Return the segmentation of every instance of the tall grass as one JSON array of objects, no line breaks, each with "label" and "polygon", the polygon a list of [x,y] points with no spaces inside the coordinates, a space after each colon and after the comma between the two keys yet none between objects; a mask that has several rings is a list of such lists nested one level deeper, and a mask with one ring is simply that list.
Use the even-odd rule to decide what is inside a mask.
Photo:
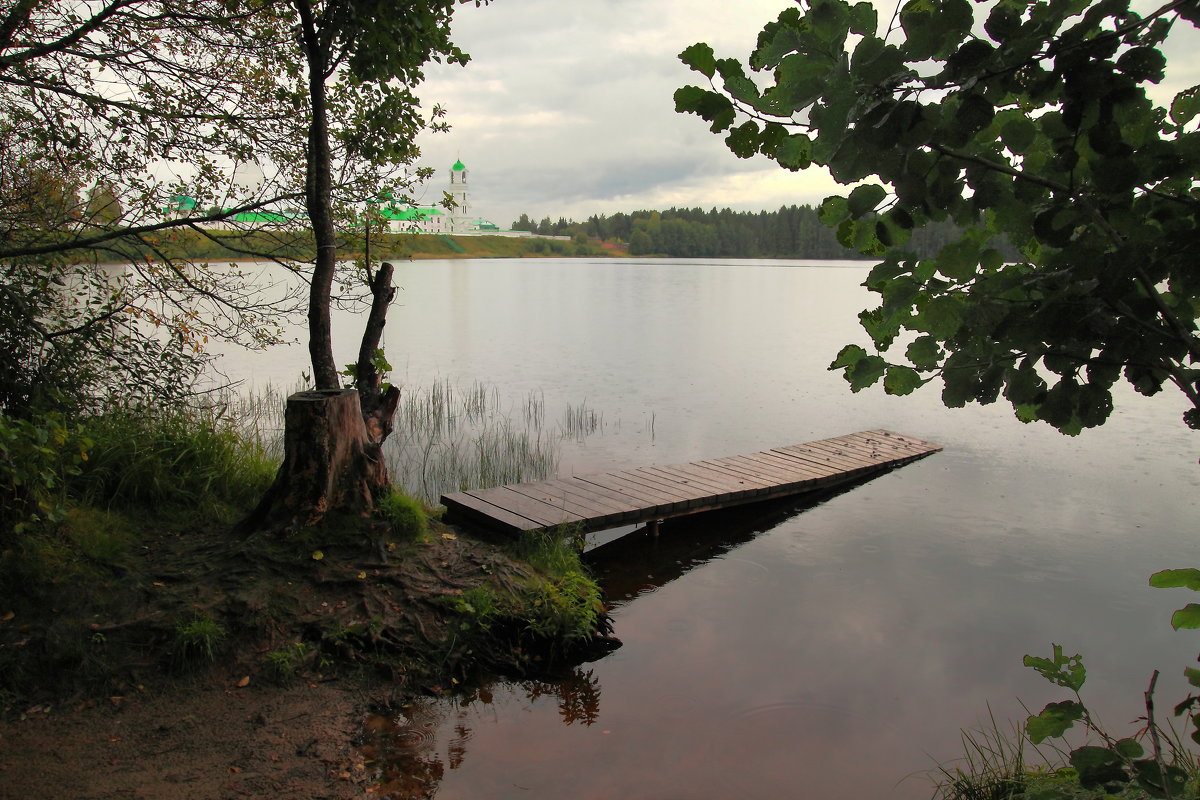
[{"label": "tall grass", "polygon": [[385,449],[392,480],[429,503],[436,503],[443,493],[545,478],[557,469],[557,440],[543,432],[544,400],[539,393],[530,393],[521,404],[519,419],[501,406],[498,388],[477,382],[461,389],[445,379],[424,388],[407,388],[396,416],[396,428]]},{"label": "tall grass", "polygon": [[595,410],[587,407],[586,401],[578,406],[567,405],[561,425],[562,436],[580,441],[602,429],[604,424],[603,415]]},{"label": "tall grass", "polygon": [[[1083,786],[1079,772],[1072,765],[1072,753],[1054,744],[1033,745],[1022,724],[1013,723],[1010,728],[1002,728],[990,712],[988,722],[979,729],[962,731],[963,756],[955,762],[939,765],[932,775],[934,785],[933,800],[1089,800],[1131,798],[1142,800],[1165,795],[1149,793],[1128,777],[1115,779],[1104,788]],[[1173,728],[1159,729],[1164,738],[1164,762],[1181,770],[1187,775],[1187,786],[1181,793],[1172,793],[1173,800],[1193,800],[1200,796],[1200,760]],[[1133,738],[1143,738],[1144,729]]]},{"label": "tall grass", "polygon": [[206,508],[217,502],[243,507],[254,503],[269,485],[278,463],[264,438],[247,431],[238,417],[216,409],[117,409],[89,419],[80,426],[92,443],[87,460],[68,486],[72,495],[84,504],[119,508],[177,506]]},{"label": "tall grass", "polygon": [[934,800],[1006,800],[1023,796],[1032,773],[1026,761],[1025,752],[1029,745],[1023,729],[1015,724],[1010,732],[1002,731],[993,715],[989,727],[962,731],[963,757],[957,763],[939,766],[935,780]]},{"label": "tall grass", "polygon": [[[429,505],[436,505],[443,493],[543,479],[557,470],[560,444],[565,438],[580,441],[604,429],[603,415],[585,404],[568,405],[559,423],[548,428],[544,395],[534,390],[510,407],[504,406],[497,386],[477,381],[462,386],[444,378],[425,386],[405,386],[394,420],[395,429],[383,448],[393,482]],[[222,400],[241,435],[270,457],[280,459],[286,392],[273,387]]]}]

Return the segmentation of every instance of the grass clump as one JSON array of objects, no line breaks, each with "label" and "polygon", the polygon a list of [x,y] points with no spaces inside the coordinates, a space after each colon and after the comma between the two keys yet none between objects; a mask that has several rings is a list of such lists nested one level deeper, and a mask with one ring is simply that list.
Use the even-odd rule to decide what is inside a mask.
[{"label": "grass clump", "polygon": [[291,681],[311,654],[312,648],[308,643],[301,641],[295,641],[285,647],[266,653],[266,666],[268,674],[277,684],[285,684]]},{"label": "grass clump", "polygon": [[177,666],[184,669],[215,661],[217,649],[227,634],[225,627],[218,622],[208,617],[198,617],[186,622],[176,623],[174,654]]},{"label": "grass clump", "polygon": [[550,529],[526,532],[510,547],[514,556],[540,571],[545,577],[534,581],[528,589],[524,600],[526,625],[535,637],[572,642],[593,637],[603,621],[605,610],[598,584],[591,578],[581,558],[587,536],[579,525],[563,524]]},{"label": "grass clump", "polygon": [[510,545],[510,550],[515,557],[533,566],[550,576],[559,577],[572,573],[586,573],[581,557],[586,541],[586,535],[579,526],[564,524],[553,528],[525,532]]},{"label": "grass clump", "polygon": [[583,572],[569,571],[556,579],[539,582],[534,586],[526,599],[526,622],[529,632],[536,637],[570,644],[582,640],[590,640],[596,633],[605,612],[597,584]]},{"label": "grass clump", "polygon": [[114,568],[123,568],[128,565],[132,549],[137,540],[135,529],[128,519],[123,515],[102,509],[84,507],[71,509],[60,526],[64,537],[76,555],[95,565]]},{"label": "grass clump", "polygon": [[377,507],[380,514],[390,525],[394,536],[403,541],[413,542],[425,539],[428,533],[428,515],[421,501],[398,489],[394,489],[377,503]]},{"label": "grass clump", "polygon": [[945,765],[939,767],[935,787],[934,800],[1005,800],[1022,797],[1033,773],[1026,765],[1025,756],[1027,738],[1020,727],[1014,725],[1010,734],[1001,730],[994,717],[990,717],[990,727],[961,732],[964,757],[952,767]]},{"label": "grass clump", "polygon": [[[1137,739],[1149,738],[1149,725],[1134,737],[1117,740],[1088,718],[1087,727],[1102,745],[1090,744],[1070,750],[1043,742],[1042,737],[1032,736],[1028,727],[1013,723],[1011,730],[1003,730],[992,716],[988,727],[962,732],[963,757],[953,765],[941,765],[936,771],[933,800],[1150,800],[1154,799],[1195,800],[1200,797],[1200,765],[1195,754],[1186,748],[1172,729],[1154,726],[1162,742],[1161,757],[1147,751]],[[1175,778],[1165,791],[1160,777],[1160,769]]]}]

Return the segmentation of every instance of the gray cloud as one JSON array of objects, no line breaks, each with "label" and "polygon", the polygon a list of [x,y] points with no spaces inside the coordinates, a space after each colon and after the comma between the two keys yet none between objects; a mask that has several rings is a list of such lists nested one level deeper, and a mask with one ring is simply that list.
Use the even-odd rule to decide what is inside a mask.
[{"label": "gray cloud", "polygon": [[[473,57],[467,68],[431,65],[419,94],[428,105],[439,103],[447,107],[453,131],[422,138],[423,163],[440,171],[425,196],[435,198],[448,166],[460,157],[470,170],[474,211],[506,227],[520,214],[581,217],[675,204],[767,208],[781,204],[776,188],[765,186],[759,199],[746,178],[759,170],[769,183],[778,169],[765,160],[741,161],[697,118],[674,113],[673,93],[679,86],[704,80],[677,61],[677,53],[697,40],[709,41],[722,54],[744,58],[750,51],[761,27],[787,5],[779,0],[747,0],[734,4],[712,0],[664,0],[651,5],[623,0],[577,0],[567,3],[544,0],[500,0],[485,8],[462,7],[454,28],[457,43]],[[793,202],[810,202],[798,183]]]}]

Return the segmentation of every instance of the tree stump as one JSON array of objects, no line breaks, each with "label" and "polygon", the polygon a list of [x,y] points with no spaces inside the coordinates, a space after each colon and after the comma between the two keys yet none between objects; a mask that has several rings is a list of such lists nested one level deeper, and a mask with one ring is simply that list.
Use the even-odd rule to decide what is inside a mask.
[{"label": "tree stump", "polygon": [[351,389],[301,391],[287,398],[285,414],[284,459],[273,484],[254,511],[239,526],[243,531],[268,530],[290,533],[318,522],[333,510],[366,516],[374,510],[376,498],[389,488],[387,470],[382,458],[381,443],[373,440],[364,421],[358,391]]}]

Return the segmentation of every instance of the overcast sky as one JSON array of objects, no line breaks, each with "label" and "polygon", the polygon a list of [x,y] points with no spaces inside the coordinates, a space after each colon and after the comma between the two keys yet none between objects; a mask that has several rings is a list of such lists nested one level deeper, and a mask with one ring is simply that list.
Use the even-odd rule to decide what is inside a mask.
[{"label": "overcast sky", "polygon": [[678,61],[678,52],[698,41],[710,42],[719,54],[743,59],[749,54],[763,25],[789,4],[785,0],[496,0],[487,7],[461,6],[455,15],[455,42],[473,57],[467,67],[431,65],[419,95],[426,106],[439,103],[447,108],[451,132],[423,136],[421,164],[438,170],[423,198],[430,203],[439,197],[448,167],[459,157],[469,170],[472,212],[507,228],[523,211],[535,219],[563,216],[581,221],[592,214],[686,206],[773,209],[787,203],[817,203],[837,186],[816,170],[792,175],[761,157],[746,161],[735,158],[697,116],[676,114],[672,95],[677,87],[705,80]]},{"label": "overcast sky", "polygon": [[[438,170],[422,200],[436,203],[450,166],[460,157],[468,169],[472,213],[507,228],[523,211],[536,220],[545,216],[584,219],[592,214],[674,207],[729,207],[740,210],[775,209],[784,204],[818,202],[840,188],[817,168],[791,174],[762,157],[738,160],[698,117],[674,112],[673,91],[684,84],[705,82],[678,61],[678,52],[698,41],[710,42],[718,56],[747,58],[763,25],[791,4],[789,0],[495,0],[487,6],[462,5],[455,14],[454,39],[473,59],[466,67],[430,65],[419,95],[426,106],[439,103],[447,108],[451,132],[421,137],[422,164]],[[1179,70],[1182,61],[1195,61],[1199,36],[1187,27],[1184,36],[1173,36],[1167,53],[1173,77],[1189,81],[1173,88],[1196,84],[1196,69]],[[895,0],[875,0],[883,25],[891,17]]]}]

